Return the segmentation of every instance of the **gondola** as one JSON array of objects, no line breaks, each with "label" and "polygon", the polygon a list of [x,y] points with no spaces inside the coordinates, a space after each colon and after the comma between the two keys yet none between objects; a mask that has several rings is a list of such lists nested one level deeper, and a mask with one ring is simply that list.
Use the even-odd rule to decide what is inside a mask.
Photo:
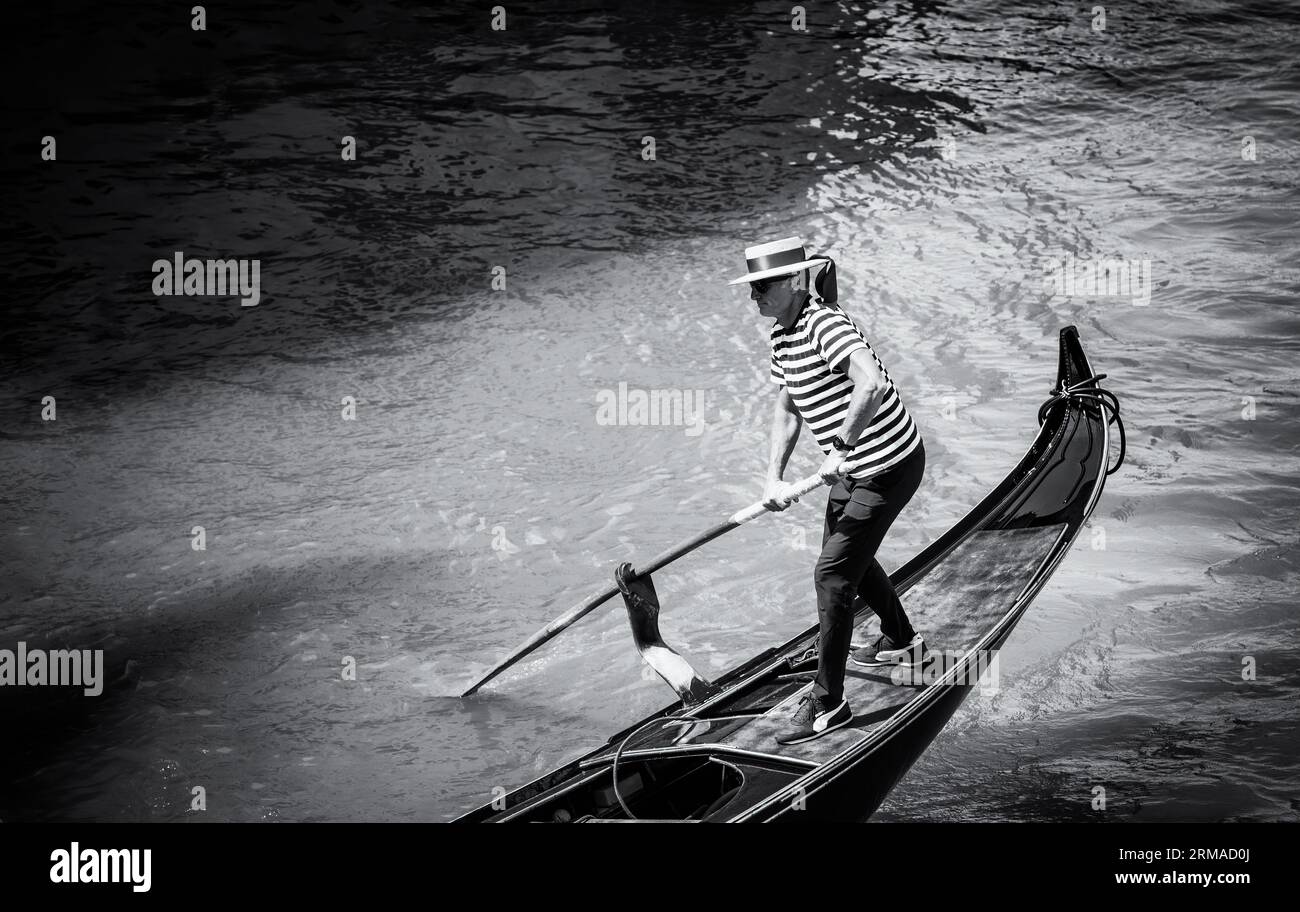
[{"label": "gondola", "polygon": [[[997,652],[1075,541],[1101,495],[1106,478],[1124,462],[1124,435],[1117,398],[1092,371],[1073,325],[1060,330],[1058,381],[1038,412],[1039,430],[1019,464],[962,519],[890,576],[915,626],[926,634],[934,659],[922,669],[863,669],[849,663],[844,692],[856,716],[849,725],[813,741],[781,747],[774,738],[815,673],[817,626],[743,663],[713,682],[701,677],[658,634],[659,607],[650,575],[622,564],[615,574],[640,655],[678,692],[678,701],[614,736],[605,745],[459,818],[457,822],[618,822],[635,821],[780,822],[862,821],[871,815],[974,688],[996,671]],[[1112,424],[1117,428],[1119,456],[1111,468]],[[875,618],[866,606],[859,605],[858,624]]]}]

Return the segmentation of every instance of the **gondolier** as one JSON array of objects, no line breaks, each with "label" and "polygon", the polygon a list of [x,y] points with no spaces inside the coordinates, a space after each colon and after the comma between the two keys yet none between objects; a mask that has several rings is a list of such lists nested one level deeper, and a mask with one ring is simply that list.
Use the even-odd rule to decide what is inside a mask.
[{"label": "gondolier", "polygon": [[[777,740],[784,745],[815,739],[848,723],[853,714],[842,692],[854,621],[854,596],[858,594],[880,619],[880,633],[870,644],[855,651],[851,659],[860,666],[915,665],[925,661],[924,638],[914,630],[887,575],[875,557],[886,532],[920,485],[925,463],[924,443],[890,376],[854,321],[837,306],[834,264],[827,256],[809,256],[798,236],[746,248],[747,273],[728,284],[748,283],[761,315],[775,320],[771,330],[771,377],[780,387],[775,403],[764,505],[782,511],[795,501],[782,477],[802,425],[807,423],[825,456],[819,474],[833,485],[827,504],[822,547],[814,572],[820,627],[816,678]],[[809,281],[813,269],[819,272],[814,285]]]}]

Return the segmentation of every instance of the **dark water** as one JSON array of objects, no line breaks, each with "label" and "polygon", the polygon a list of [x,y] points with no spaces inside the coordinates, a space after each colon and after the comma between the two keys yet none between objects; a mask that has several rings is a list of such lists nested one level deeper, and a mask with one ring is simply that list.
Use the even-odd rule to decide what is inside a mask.
[{"label": "dark water", "polygon": [[[1104,32],[1075,4],[810,4],[808,33],[790,32],[788,3],[511,4],[506,32],[490,31],[488,9],[377,3],[210,7],[207,34],[190,33],[184,9],[44,4],[11,12],[12,60],[32,63],[5,87],[11,130],[2,161],[12,230],[1,240],[10,302],[4,323],[0,648],[18,642],[107,650],[114,686],[94,701],[9,692],[3,819],[443,820],[574,755],[671,698],[641,671],[618,611],[597,613],[471,701],[451,696],[531,631],[601,586],[619,561],[648,555],[757,499],[767,453],[766,329],[732,279],[745,245],[797,233],[839,262],[841,297],[883,356],[926,438],[929,476],[881,551],[892,569],[966,512],[1022,454],[1055,371],[1055,335],[1070,322],[1124,401],[1130,453],[1081,538],[1002,653],[1000,692],[973,695],[881,810],[876,819],[1087,819],[1095,786],[1106,788],[1110,820],[1296,819],[1300,645],[1297,638],[1300,205],[1300,14],[1265,3],[1139,3],[1109,10]],[[805,505],[724,536],[659,579],[665,635],[712,675],[813,623],[811,572],[821,507]],[[262,259],[262,301],[153,296],[149,264],[172,253]],[[1042,266],[1066,255],[1150,261],[1151,301],[1049,295]],[[618,386],[703,392],[704,428],[601,425],[596,400]],[[38,138],[57,136],[58,162],[40,162]],[[790,476],[816,466],[804,438]],[[358,161],[340,161],[341,136],[356,136]],[[58,421],[38,420],[45,395],[57,397]],[[357,398],[357,421],[340,420],[341,397]],[[207,812],[190,811],[192,787],[207,789]],[[207,551],[189,548],[192,526],[206,527]],[[343,656],[357,660],[357,681],[341,680]],[[491,289],[492,267],[506,268],[507,290]]]}]

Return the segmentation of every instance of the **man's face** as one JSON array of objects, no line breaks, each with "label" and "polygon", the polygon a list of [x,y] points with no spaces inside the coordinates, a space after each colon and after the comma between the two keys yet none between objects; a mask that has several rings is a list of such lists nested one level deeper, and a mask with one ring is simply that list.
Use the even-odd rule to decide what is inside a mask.
[{"label": "man's face", "polygon": [[751,297],[757,304],[760,314],[768,318],[776,318],[787,310],[797,295],[792,282],[793,276],[784,276],[750,283]]}]

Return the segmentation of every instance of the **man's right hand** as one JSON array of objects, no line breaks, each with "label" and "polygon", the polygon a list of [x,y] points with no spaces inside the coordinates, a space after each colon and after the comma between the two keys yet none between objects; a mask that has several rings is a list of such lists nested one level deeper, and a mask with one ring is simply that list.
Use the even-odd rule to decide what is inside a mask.
[{"label": "man's right hand", "polygon": [[769,480],[765,487],[762,503],[765,508],[772,511],[784,511],[793,503],[798,502],[800,496],[791,494],[792,484],[779,480]]}]

